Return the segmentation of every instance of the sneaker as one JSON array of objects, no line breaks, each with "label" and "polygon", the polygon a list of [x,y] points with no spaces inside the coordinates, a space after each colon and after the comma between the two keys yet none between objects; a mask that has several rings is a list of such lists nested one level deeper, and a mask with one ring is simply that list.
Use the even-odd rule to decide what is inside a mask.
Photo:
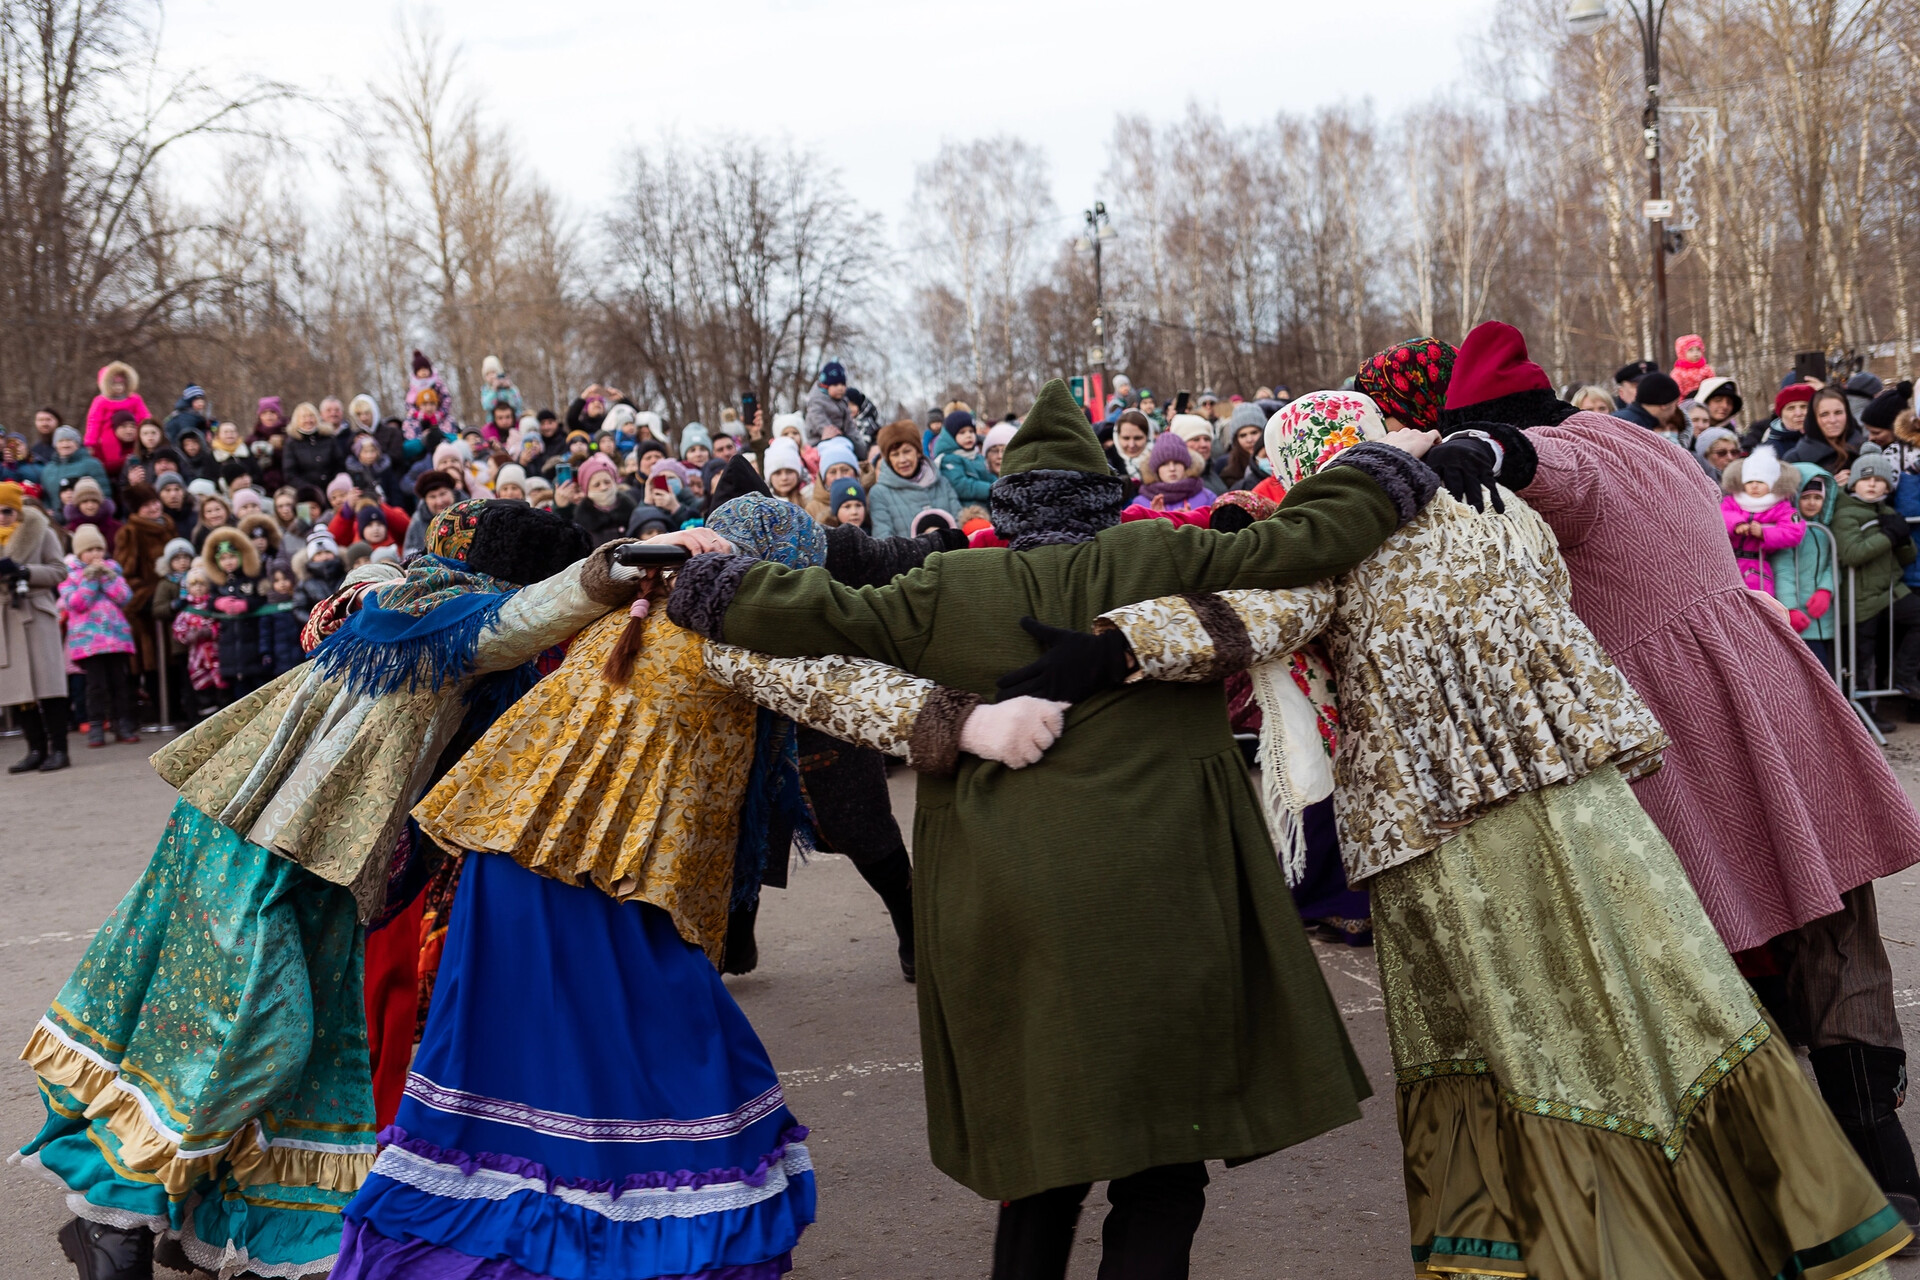
[{"label": "sneaker", "polygon": [[123,744],[138,744],[141,740],[134,723],[130,721],[121,725],[116,736],[116,741]]},{"label": "sneaker", "polygon": [[89,726],[87,731],[88,735],[87,744],[89,748],[103,748],[106,744],[106,733],[104,723],[94,723]]}]

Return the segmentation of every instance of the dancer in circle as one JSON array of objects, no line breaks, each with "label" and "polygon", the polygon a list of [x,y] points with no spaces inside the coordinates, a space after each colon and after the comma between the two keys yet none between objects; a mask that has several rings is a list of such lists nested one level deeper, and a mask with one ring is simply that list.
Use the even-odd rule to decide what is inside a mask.
[{"label": "dancer in circle", "polygon": [[[1853,1151],[1727,955],[1669,846],[1627,786],[1658,768],[1666,734],[1571,608],[1571,584],[1547,523],[1516,497],[1501,494],[1483,515],[1444,495],[1349,574],[1303,589],[1162,598],[1104,613],[1096,625],[1124,647],[1138,680],[1217,680],[1223,667],[1275,658],[1319,636],[1333,657],[1343,724],[1335,791],[1350,879],[1369,888],[1399,1094],[1397,1098],[1416,1273],[1592,1280],[1650,1276],[1745,1280],[1861,1274],[1912,1238]],[[1337,460],[1352,441],[1387,435],[1378,407],[1359,393],[1320,392],[1290,403],[1268,424],[1268,453],[1281,476],[1303,481]],[[1495,426],[1483,434],[1505,483],[1524,488],[1535,466],[1524,435]],[[1041,664],[1064,694],[1085,685],[1067,639]]]}]

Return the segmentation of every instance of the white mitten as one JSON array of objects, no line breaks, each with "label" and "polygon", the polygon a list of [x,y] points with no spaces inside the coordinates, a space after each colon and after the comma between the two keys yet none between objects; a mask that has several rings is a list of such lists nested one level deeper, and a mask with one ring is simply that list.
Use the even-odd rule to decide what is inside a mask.
[{"label": "white mitten", "polygon": [[1036,763],[1060,735],[1069,704],[1022,695],[1002,703],[977,705],[961,727],[959,743],[961,751],[1017,769]]}]

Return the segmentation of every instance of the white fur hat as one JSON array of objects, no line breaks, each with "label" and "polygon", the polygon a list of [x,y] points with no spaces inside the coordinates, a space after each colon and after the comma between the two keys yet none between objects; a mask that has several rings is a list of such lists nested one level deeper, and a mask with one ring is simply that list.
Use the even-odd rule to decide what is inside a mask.
[{"label": "white fur hat", "polygon": [[1774,448],[1767,445],[1760,445],[1744,461],[1742,473],[1742,483],[1762,483],[1771,488],[1779,479],[1781,472],[1781,464]]}]

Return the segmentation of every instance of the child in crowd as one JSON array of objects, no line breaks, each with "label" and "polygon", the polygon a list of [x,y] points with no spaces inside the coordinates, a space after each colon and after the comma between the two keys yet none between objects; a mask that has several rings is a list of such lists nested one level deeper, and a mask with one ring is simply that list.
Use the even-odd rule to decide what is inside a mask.
[{"label": "child in crowd", "polygon": [[302,576],[294,591],[293,603],[295,610],[303,619],[309,615],[313,607],[338,590],[345,575],[346,569],[333,536],[323,525],[312,530],[307,537],[304,558],[299,567]]},{"label": "child in crowd", "polygon": [[1186,443],[1176,431],[1170,430],[1156,438],[1148,453],[1148,463],[1144,472],[1152,477],[1141,488],[1131,505],[1158,511],[1199,511],[1211,506],[1213,495],[1201,480],[1193,476],[1194,458]]},{"label": "child in crowd", "polygon": [[133,716],[129,657],[135,650],[131,629],[123,608],[133,594],[118,564],[107,556],[107,541],[98,527],[83,523],[72,536],[72,553],[66,559],[69,571],[58,592],[59,604],[66,624],[66,658],[85,672],[89,731],[88,747],[105,747],[109,715],[121,743],[138,743]]},{"label": "child in crowd", "polygon": [[162,555],[156,559],[155,568],[158,578],[148,611],[167,633],[165,656],[171,705],[167,716],[178,723],[191,725],[193,719],[189,711],[192,706],[187,647],[172,636],[172,625],[178,610],[184,603],[185,579],[195,560],[194,547],[185,537],[176,537],[167,543]]},{"label": "child in crowd", "polygon": [[[1888,459],[1869,442],[1851,466],[1846,493],[1837,500],[1831,520],[1840,565],[1850,573],[1848,607],[1842,612],[1851,625],[1858,662],[1856,687],[1876,688],[1888,674],[1883,668],[1889,617],[1901,633],[1891,675],[1893,685],[1911,697],[1920,698],[1920,596],[1914,596],[1902,578],[1902,569],[1917,557],[1911,529],[1889,498],[1897,477]],[[1884,732],[1894,727],[1874,717]]]},{"label": "child in crowd", "polygon": [[882,462],[868,496],[872,534],[880,538],[908,536],[914,516],[932,507],[954,514],[960,505],[953,488],[921,450],[921,430],[913,421],[901,420],[882,428],[877,438]]},{"label": "child in crowd", "polygon": [[979,448],[977,427],[972,413],[962,410],[946,415],[941,433],[933,445],[933,455],[941,474],[951,486],[959,502],[983,502],[987,500],[994,476]]},{"label": "child in crowd", "polygon": [[173,638],[186,649],[190,692],[189,717],[196,720],[211,714],[225,704],[227,683],[221,672],[219,654],[220,615],[214,610],[213,582],[205,566],[197,561],[183,579],[184,597],[175,610],[172,628]]},{"label": "child in crowd", "polygon": [[633,495],[620,486],[617,464],[603,454],[591,456],[581,467],[575,482],[583,491],[582,499],[573,504],[572,513],[573,521],[588,532],[595,548],[624,535],[637,504]]},{"label": "child in crowd", "polygon": [[262,661],[266,668],[265,677],[270,678],[290,670],[307,660],[300,639],[307,612],[295,605],[296,582],[292,567],[287,560],[276,560],[267,567],[265,600],[258,612]]},{"label": "child in crowd", "polygon": [[802,490],[808,473],[802,451],[791,435],[777,437],[768,447],[763,458],[764,477],[772,496],[797,505],[804,505]]},{"label": "child in crowd", "polygon": [[[823,441],[817,451],[821,471],[816,482],[807,489],[805,505],[812,516],[818,521],[826,524],[834,509],[831,493],[834,482],[844,478],[860,478],[860,469],[857,456],[851,443],[844,437],[836,436]],[[863,494],[868,484],[863,482],[861,487]]]},{"label": "child in crowd", "polygon": [[827,514],[822,523],[829,528],[847,525],[868,529],[868,510],[865,498],[865,491],[855,477],[847,476],[833,480],[828,488]]},{"label": "child in crowd", "polygon": [[1790,623],[1827,669],[1832,671],[1833,606],[1836,587],[1833,567],[1834,545],[1830,524],[1837,487],[1832,476],[1812,463],[1791,464],[1800,483],[1797,504],[1807,534],[1795,545],[1772,554],[1773,594],[1788,609]]},{"label": "child in crowd", "polygon": [[212,609],[221,617],[218,640],[220,671],[230,698],[242,698],[259,687],[270,674],[261,649],[258,611],[264,602],[261,564],[252,541],[236,528],[214,530],[202,551],[207,574],[213,585]]},{"label": "child in crowd", "polygon": [[1797,508],[1799,472],[1784,469],[1772,448],[1763,444],[1747,458],[1734,460],[1723,469],[1721,513],[1747,588],[1774,594],[1774,571],[1771,561],[1774,554],[1799,545],[1807,530]]}]

